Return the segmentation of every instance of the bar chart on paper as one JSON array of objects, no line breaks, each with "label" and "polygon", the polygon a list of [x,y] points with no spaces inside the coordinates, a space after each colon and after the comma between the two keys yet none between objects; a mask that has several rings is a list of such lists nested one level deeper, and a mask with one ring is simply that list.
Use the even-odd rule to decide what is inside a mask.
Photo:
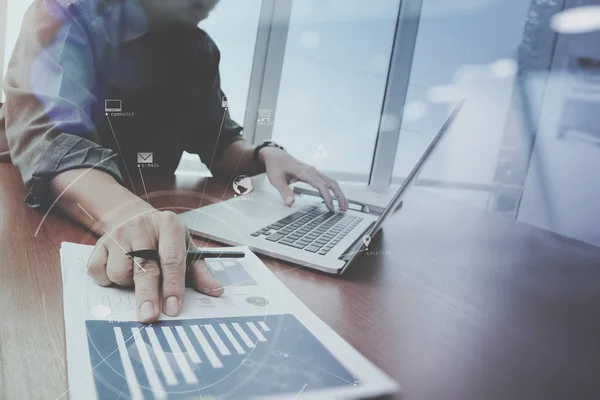
[{"label": "bar chart on paper", "polygon": [[86,321],[89,348],[98,399],[175,399],[196,398],[241,399],[354,385],[356,379],[329,352],[292,314],[249,317],[233,317],[162,321],[148,326],[133,322],[116,322],[93,320]]},{"label": "bar chart on paper", "polygon": [[258,285],[252,277],[238,260],[232,259],[207,259],[206,262],[214,278],[220,282],[224,286],[249,286]]}]

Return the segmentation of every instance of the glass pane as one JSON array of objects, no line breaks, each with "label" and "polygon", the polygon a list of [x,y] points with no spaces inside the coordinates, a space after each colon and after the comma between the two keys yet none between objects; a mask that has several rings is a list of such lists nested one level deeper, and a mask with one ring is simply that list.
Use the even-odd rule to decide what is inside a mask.
[{"label": "glass pane", "polygon": [[298,158],[342,179],[363,182],[367,182],[370,171],[385,88],[399,4],[399,0],[382,0],[375,2],[360,0],[305,0],[294,2],[293,6],[274,126],[273,138],[284,145]]},{"label": "glass pane", "polygon": [[444,0],[424,0],[424,8],[418,36],[406,107],[395,164],[394,176],[398,182],[407,174],[459,99],[465,98],[466,104],[446,138],[424,170],[419,183],[445,196],[599,246],[600,234],[596,221],[600,218],[600,190],[596,172],[600,167],[600,53],[597,44],[600,39],[600,22],[597,17],[597,0],[515,0],[468,2],[448,2]]},{"label": "glass pane", "polygon": [[[436,190],[486,209],[489,202],[484,200],[494,184],[500,160],[499,156],[515,84],[516,59],[531,2],[521,0],[450,2],[443,0],[424,0],[415,51],[405,111],[394,168],[394,179],[400,180],[407,175],[460,99],[465,99],[465,104],[453,125],[424,169],[420,177],[436,184],[445,183],[448,190]],[[450,190],[467,185],[474,189]],[[488,186],[487,194],[480,191]]]}]

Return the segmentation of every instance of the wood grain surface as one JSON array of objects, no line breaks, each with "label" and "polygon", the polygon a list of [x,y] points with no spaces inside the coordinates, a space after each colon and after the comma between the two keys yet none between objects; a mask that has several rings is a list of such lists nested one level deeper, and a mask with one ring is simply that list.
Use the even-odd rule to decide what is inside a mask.
[{"label": "wood grain surface", "polygon": [[[334,277],[270,260],[264,260],[280,279],[316,314],[359,351],[402,384],[400,399],[499,399],[600,399],[600,249],[415,190],[406,200],[403,210],[394,216],[370,245],[370,254],[363,255],[344,277]],[[14,166],[0,163],[0,399],[56,399],[67,392],[62,294],[59,252],[61,241],[93,244],[96,238],[65,218],[29,209],[23,202],[26,192]],[[197,207],[203,190],[215,201],[232,196],[223,183],[187,177],[145,183],[153,206],[178,212]],[[147,197],[141,186],[136,186],[137,194]]]}]

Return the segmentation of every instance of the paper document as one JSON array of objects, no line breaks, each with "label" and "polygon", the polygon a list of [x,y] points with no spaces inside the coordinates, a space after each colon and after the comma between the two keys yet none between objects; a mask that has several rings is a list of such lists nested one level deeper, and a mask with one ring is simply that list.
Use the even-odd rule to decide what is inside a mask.
[{"label": "paper document", "polygon": [[148,325],[137,323],[134,289],[99,287],[86,273],[84,269],[94,247],[63,242],[61,252],[69,392],[70,399],[255,399],[339,399],[369,397],[391,393],[398,389],[397,384],[356,351],[300,302],[247,247],[234,248],[246,252],[244,259],[208,259],[207,263],[213,274],[225,287],[225,293],[219,298],[206,296],[188,288],[182,313],[175,319],[162,314],[158,323]]}]

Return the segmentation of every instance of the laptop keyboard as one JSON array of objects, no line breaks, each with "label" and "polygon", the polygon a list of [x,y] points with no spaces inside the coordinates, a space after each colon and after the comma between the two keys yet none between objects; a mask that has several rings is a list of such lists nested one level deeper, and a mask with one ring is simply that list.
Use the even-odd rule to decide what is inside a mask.
[{"label": "laptop keyboard", "polygon": [[362,218],[329,211],[323,211],[319,205],[305,207],[294,213],[251,234],[256,237],[263,237],[267,240],[321,255],[325,255],[338,243],[356,226],[361,222]]}]

